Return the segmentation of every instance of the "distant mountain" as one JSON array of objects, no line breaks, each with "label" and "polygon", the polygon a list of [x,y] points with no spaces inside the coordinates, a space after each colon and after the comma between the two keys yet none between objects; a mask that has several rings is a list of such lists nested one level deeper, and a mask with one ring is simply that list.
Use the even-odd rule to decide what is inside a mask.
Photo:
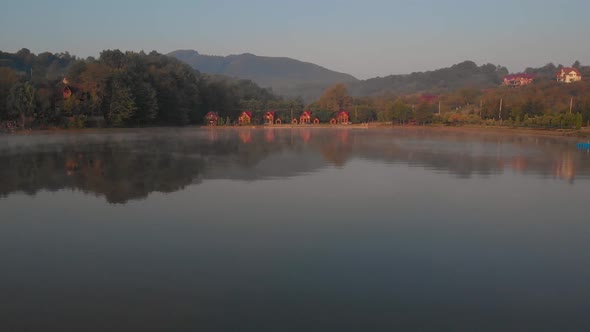
[{"label": "distant mountain", "polygon": [[320,96],[325,88],[336,83],[345,83],[359,81],[354,77],[348,74],[336,72],[314,64],[283,57],[269,57],[246,54],[223,56],[217,56],[203,55],[193,50],[178,50],[167,54],[188,64],[194,68],[204,73],[217,74],[251,80],[263,87],[271,87],[276,94],[288,97],[295,97],[300,96],[307,100],[312,100]]},{"label": "distant mountain", "polygon": [[349,83],[349,89],[351,94],[357,96],[364,96],[388,93],[401,94],[408,94],[422,92],[431,92],[436,93],[454,90],[465,87],[470,87],[483,89],[498,86],[502,81],[502,77],[508,74],[508,70],[504,67],[488,64],[480,66],[471,61],[466,61],[452,66],[432,71],[420,72],[416,72],[405,75],[391,75],[384,77],[380,77]]}]

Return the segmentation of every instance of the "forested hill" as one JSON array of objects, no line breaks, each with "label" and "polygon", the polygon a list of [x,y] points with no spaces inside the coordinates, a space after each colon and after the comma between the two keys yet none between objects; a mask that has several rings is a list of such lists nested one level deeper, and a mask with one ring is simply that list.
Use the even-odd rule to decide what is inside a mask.
[{"label": "forested hill", "polygon": [[417,72],[405,75],[392,75],[364,80],[358,80],[350,75],[332,71],[317,65],[287,58],[257,56],[250,54],[232,55],[223,57],[204,55],[192,50],[178,50],[168,54],[205,73],[220,74],[243,79],[249,79],[264,87],[269,87],[280,96],[293,97],[301,96],[307,103],[319,98],[323,90],[336,83],[346,83],[352,95],[359,96],[368,96],[386,93],[403,94],[422,92],[428,92],[439,93],[465,87],[486,88],[497,86],[501,81],[503,76],[508,74],[508,70],[504,67],[488,64],[480,66],[471,61],[466,61],[447,68],[424,72]]},{"label": "forested hill", "polygon": [[497,86],[502,82],[502,77],[508,74],[508,70],[504,67],[488,64],[480,66],[471,61],[465,61],[453,66],[432,71],[420,72],[416,72],[405,75],[391,75],[383,77],[379,77],[351,83],[348,86],[352,95],[359,96],[367,96],[387,93],[400,94],[408,94],[422,92],[441,93],[467,87],[483,89]]},{"label": "forested hill", "polygon": [[245,54],[224,56],[217,56],[203,55],[193,50],[178,50],[168,54],[188,64],[194,68],[204,73],[218,74],[251,80],[263,87],[271,87],[275,93],[287,97],[294,97],[301,96],[308,100],[318,98],[324,88],[337,83],[356,82],[356,78],[348,74],[336,72],[314,64],[283,57],[274,57],[258,56],[251,54]]}]

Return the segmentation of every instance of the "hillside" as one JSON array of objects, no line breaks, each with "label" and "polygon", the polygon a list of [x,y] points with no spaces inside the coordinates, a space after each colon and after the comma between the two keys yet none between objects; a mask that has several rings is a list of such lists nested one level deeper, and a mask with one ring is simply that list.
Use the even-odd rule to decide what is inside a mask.
[{"label": "hillside", "polygon": [[295,97],[300,96],[307,100],[312,100],[318,97],[325,88],[336,83],[356,82],[356,78],[348,74],[336,72],[314,64],[283,57],[274,57],[258,56],[251,54],[245,54],[224,56],[216,56],[204,55],[192,50],[179,50],[167,54],[188,64],[194,68],[204,73],[217,74],[251,80],[263,87],[271,87],[275,93],[287,97]]},{"label": "hillside", "polygon": [[417,72],[405,75],[392,75],[374,78],[349,84],[349,88],[352,95],[359,96],[367,96],[387,93],[402,94],[408,94],[420,92],[429,92],[438,93],[466,87],[470,87],[483,89],[498,86],[501,82],[503,76],[508,74],[508,70],[504,67],[488,64],[480,66],[471,61],[466,61],[452,66],[432,71],[421,72]]},{"label": "hillside", "polygon": [[358,80],[351,75],[335,72],[317,65],[288,58],[257,56],[250,54],[223,56],[216,56],[204,55],[192,50],[178,50],[168,54],[188,64],[198,70],[205,73],[218,74],[251,80],[263,87],[271,87],[276,94],[286,97],[294,97],[301,96],[307,103],[317,99],[325,88],[337,83],[346,83],[352,95],[357,96],[367,96],[387,93],[404,94],[423,92],[439,93],[465,87],[486,88],[497,86],[504,75],[508,74],[508,70],[504,67],[488,64],[480,66],[471,61],[465,61],[447,68],[423,72],[417,72],[405,75],[392,75],[364,80]]}]

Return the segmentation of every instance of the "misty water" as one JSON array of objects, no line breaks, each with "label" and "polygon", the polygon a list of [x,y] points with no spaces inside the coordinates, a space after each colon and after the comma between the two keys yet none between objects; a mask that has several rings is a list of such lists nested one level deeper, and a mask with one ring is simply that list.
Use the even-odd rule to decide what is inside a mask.
[{"label": "misty water", "polygon": [[328,129],[324,128],[238,129],[201,129],[196,128],[89,131],[0,136],[0,331],[590,331],[590,153],[575,148],[576,140],[566,138],[421,129]]}]

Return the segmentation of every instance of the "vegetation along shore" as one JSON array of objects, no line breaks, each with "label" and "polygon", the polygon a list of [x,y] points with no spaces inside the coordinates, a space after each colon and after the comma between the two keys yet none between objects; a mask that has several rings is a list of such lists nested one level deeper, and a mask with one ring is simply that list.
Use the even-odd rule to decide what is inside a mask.
[{"label": "vegetation along shore", "polygon": [[[584,129],[590,122],[590,68],[577,62],[570,67],[550,64],[540,68],[529,68],[524,74],[509,74],[505,68],[488,64],[480,67],[469,61],[444,69],[415,75],[404,79],[424,83],[422,89],[376,92],[364,94],[349,83],[339,83],[326,88],[318,99],[307,103],[301,98],[287,98],[276,95],[271,89],[261,87],[252,81],[199,72],[176,58],[153,52],[122,52],[118,50],[104,50],[98,58],[81,59],[66,53],[42,53],[37,55],[23,49],[16,53],[0,52],[0,132],[37,129],[175,126],[198,125],[223,126],[298,126],[305,125],[326,127],[351,125],[376,126],[380,125],[470,127],[516,132],[537,133],[565,136],[588,136]],[[430,85],[425,83],[435,78],[449,82],[447,89],[442,84]],[[461,77],[462,87],[458,86],[452,77]],[[486,85],[477,85],[483,74]],[[470,74],[479,79],[469,81]]]}]

